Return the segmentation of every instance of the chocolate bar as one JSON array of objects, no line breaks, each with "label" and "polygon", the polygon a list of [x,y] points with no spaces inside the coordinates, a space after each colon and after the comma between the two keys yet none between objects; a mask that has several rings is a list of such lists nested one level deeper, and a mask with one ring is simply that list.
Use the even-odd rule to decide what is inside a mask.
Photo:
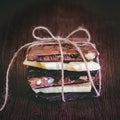
[{"label": "chocolate bar", "polygon": [[[29,61],[40,61],[38,62],[42,61],[46,62],[53,61],[59,61],[61,60],[60,56],[61,58],[60,50],[58,44],[49,45],[49,44],[47,45],[41,45],[32,47],[31,49],[27,55],[28,62]],[[67,43],[63,43],[65,44],[62,44],[63,55],[64,57],[64,61],[82,61],[82,59],[78,52],[73,45]],[[89,44],[88,45],[82,46],[80,47],[83,53],[84,54],[87,61],[95,59],[95,57],[99,55],[99,53],[96,49],[92,49],[94,48]]]},{"label": "chocolate bar", "polygon": [[[59,70],[47,70],[39,68],[32,67],[28,67],[27,70],[27,74],[26,72],[27,80],[28,78],[30,85],[31,83],[32,88],[36,89],[39,88],[45,87],[56,86],[61,86],[62,84],[61,77],[61,73],[60,75],[61,71]],[[78,84],[88,82],[88,78],[87,73],[86,71],[79,72],[69,71],[64,71],[64,85]],[[92,78],[94,79],[95,75],[97,71],[91,71]]]}]

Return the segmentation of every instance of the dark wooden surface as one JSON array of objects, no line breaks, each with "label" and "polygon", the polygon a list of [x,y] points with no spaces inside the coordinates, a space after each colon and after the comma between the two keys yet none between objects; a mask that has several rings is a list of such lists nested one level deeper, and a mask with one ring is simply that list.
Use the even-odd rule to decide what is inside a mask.
[{"label": "dark wooden surface", "polygon": [[92,38],[92,42],[95,43],[100,53],[100,60],[102,68],[102,96],[97,99],[86,99],[82,100],[63,103],[41,103],[36,101],[29,97],[29,93],[28,92],[30,88],[25,78],[25,68],[22,64],[25,57],[25,49],[21,52],[15,61],[11,70],[9,80],[10,78],[9,85],[9,98],[6,106],[4,110],[0,114],[0,120],[120,120],[120,51],[119,53],[120,45],[120,40],[119,29],[115,26],[114,21],[112,25],[112,23],[100,17],[96,14],[92,12],[85,8],[83,2],[75,1],[70,1],[66,2],[62,1],[48,1],[44,2],[37,2],[23,9],[23,11],[19,12],[13,16],[11,21],[7,25],[3,25],[0,35],[1,35],[0,46],[1,46],[0,51],[0,104],[2,104],[2,98],[4,95],[5,77],[5,73],[10,60],[17,49],[22,45],[26,43],[34,40],[31,34],[34,27],[41,25],[49,28],[55,36],[59,35],[63,37],[67,36],[71,31],[82,25],[89,30]]}]

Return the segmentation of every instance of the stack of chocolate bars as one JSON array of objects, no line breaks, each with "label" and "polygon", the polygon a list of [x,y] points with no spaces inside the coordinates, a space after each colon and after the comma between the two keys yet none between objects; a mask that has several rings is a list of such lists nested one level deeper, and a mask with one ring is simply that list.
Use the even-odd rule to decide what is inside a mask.
[{"label": "stack of chocolate bars", "polygon": [[[27,79],[32,89],[35,93],[40,95],[42,97],[49,100],[54,100],[55,98],[61,100],[60,94],[61,94],[62,89],[61,70],[61,56],[60,49],[58,44],[51,44],[47,44],[35,45],[29,49],[26,55],[26,60],[22,63],[27,66],[27,70],[26,73]],[[70,100],[74,98],[73,96],[76,95],[75,99],[79,99],[79,95],[81,95],[85,93],[91,93],[92,87],[91,83],[89,79],[86,67],[84,62],[82,58],[76,49],[73,45],[67,42],[63,42],[62,44],[62,48],[64,60],[63,64],[64,74],[64,91],[66,99],[70,99]],[[80,46],[82,52],[87,62],[87,65],[90,72],[93,80],[95,84],[98,79],[97,73],[100,68],[100,64],[96,62],[96,58],[99,54],[99,53],[91,44],[87,44],[85,45]],[[78,42],[82,40],[81,38],[72,38],[71,41],[73,41]]]}]

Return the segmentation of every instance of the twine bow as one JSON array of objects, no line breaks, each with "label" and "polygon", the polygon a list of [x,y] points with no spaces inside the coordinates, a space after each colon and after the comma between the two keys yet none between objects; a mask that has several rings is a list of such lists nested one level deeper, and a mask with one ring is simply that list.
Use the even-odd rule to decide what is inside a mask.
[{"label": "twine bow", "polygon": [[[61,73],[62,85],[62,89],[61,93],[62,95],[62,99],[65,103],[64,88],[64,75],[63,60],[63,56],[62,45],[61,41],[65,41],[73,45],[79,53],[83,60],[85,64],[87,71],[89,79],[93,88],[95,92],[97,97],[100,96],[101,88],[101,69],[99,69],[99,90],[97,90],[96,86],[95,86],[93,81],[88,67],[87,62],[80,48],[80,46],[84,46],[88,44],[89,44],[94,48],[96,49],[95,45],[90,42],[91,38],[90,34],[87,29],[80,27],[79,27],[70,33],[67,37],[63,38],[59,37],[60,36],[56,37],[52,34],[50,30],[45,27],[41,26],[39,26],[34,28],[32,34],[35,39],[37,39],[37,41],[30,42],[20,47],[13,56],[8,66],[6,73],[6,78],[5,91],[5,95],[4,102],[1,108],[0,107],[0,111],[2,111],[6,105],[8,98],[9,85],[8,87],[9,79],[9,73],[12,65],[15,59],[18,55],[19,52],[24,48],[28,47],[28,50],[32,47],[34,46],[46,44],[55,44],[55,41],[57,41],[59,45],[61,56]],[[81,41],[79,42],[80,44],[74,42],[69,40],[70,37],[77,32],[79,31],[84,31],[87,35],[88,36],[87,41],[81,42]],[[52,37],[50,38],[42,38],[35,35],[35,31],[38,30],[44,30]],[[99,64],[99,59],[98,55],[96,59],[97,61]]]}]

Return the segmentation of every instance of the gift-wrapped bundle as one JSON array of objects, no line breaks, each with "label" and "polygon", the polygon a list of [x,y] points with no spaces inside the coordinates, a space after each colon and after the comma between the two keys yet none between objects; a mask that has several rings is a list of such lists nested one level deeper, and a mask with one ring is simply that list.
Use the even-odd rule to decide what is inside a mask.
[{"label": "gift-wrapped bundle", "polygon": [[[23,63],[23,64],[27,66],[26,73],[26,78],[31,87],[35,94],[40,100],[51,101],[63,101],[78,100],[83,98],[96,96],[100,96],[101,92],[101,69],[99,61],[99,53],[96,47],[93,43],[90,42],[91,38],[90,34],[87,29],[80,27],[72,32],[66,37],[64,38],[60,37],[56,37],[52,34],[50,30],[45,27],[41,26],[39,26],[34,28],[32,34],[36,41],[31,42],[27,43],[19,48],[15,54],[13,56],[8,66],[6,73],[5,96],[3,105],[0,108],[1,112],[4,108],[6,104],[8,99],[9,81],[9,75],[11,67],[15,59],[18,55],[19,52],[23,49],[27,47],[26,57]],[[47,32],[51,37],[43,38],[40,37],[35,35],[35,30],[43,30]],[[75,34],[75,33],[80,31],[84,31],[87,35],[87,37],[83,38],[72,38],[71,36]]]},{"label": "gift-wrapped bundle", "polygon": [[[100,84],[101,84],[100,77],[99,73],[101,68],[98,59],[99,53],[94,44],[91,43],[88,38],[70,38],[71,35],[65,39],[58,37],[57,38],[53,36],[52,38],[41,38],[39,44],[30,45],[27,51],[25,61],[22,63],[27,66],[26,73],[26,77],[32,89],[35,93],[39,95],[40,98],[43,98],[50,101],[63,100],[63,101],[68,100],[79,99],[86,95],[91,95],[92,91],[92,88],[98,97],[100,94],[100,85],[99,85],[99,89],[97,89],[95,84]],[[39,28],[36,28],[33,32],[33,36],[38,39],[40,38],[35,36],[35,31]],[[86,29],[81,29],[86,32]],[[62,93],[62,97],[60,96],[61,94],[59,93]]]}]

